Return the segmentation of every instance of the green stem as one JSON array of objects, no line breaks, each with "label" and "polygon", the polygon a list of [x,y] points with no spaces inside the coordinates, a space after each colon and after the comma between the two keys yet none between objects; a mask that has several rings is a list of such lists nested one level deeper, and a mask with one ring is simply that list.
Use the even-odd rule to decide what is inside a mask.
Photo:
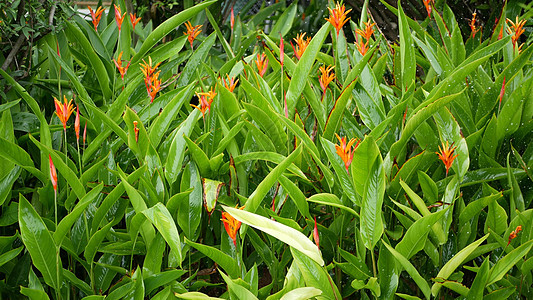
[{"label": "green stem", "polygon": [[81,178],[82,172],[81,156],[80,154],[79,139],[78,140],[77,138],[77,148],[78,156],[79,168],[79,172]]},{"label": "green stem", "polygon": [[57,216],[57,190],[54,190],[54,204],[55,210],[54,208],[55,218],[55,223],[56,227],[58,225]]},{"label": "green stem", "polygon": [[369,251],[372,253],[371,254],[372,264],[373,269],[373,273],[374,277],[378,278],[377,277],[377,275],[376,264],[375,257],[373,249]]}]

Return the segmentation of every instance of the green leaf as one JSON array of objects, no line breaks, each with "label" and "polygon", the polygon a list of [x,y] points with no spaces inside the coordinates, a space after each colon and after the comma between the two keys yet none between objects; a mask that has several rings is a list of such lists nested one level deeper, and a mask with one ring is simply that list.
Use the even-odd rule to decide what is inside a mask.
[{"label": "green leaf", "polygon": [[416,71],[416,65],[414,49],[414,43],[412,39],[408,22],[405,14],[402,8],[400,1],[398,1],[399,22],[400,44],[400,58],[401,66],[402,74],[401,72],[402,85],[401,87],[402,91],[411,85],[415,81]]},{"label": "green leaf", "polygon": [[422,277],[414,266],[410,263],[408,259],[404,257],[404,256],[389,245],[382,241],[385,246],[402,266],[409,274],[413,279],[417,285],[421,290],[427,299],[430,299],[430,289],[428,284],[426,280]]},{"label": "green leaf", "polygon": [[250,212],[229,207],[223,206],[224,210],[231,214],[237,220],[264,232],[276,238],[303,253],[322,267],[324,264],[321,254],[317,246],[307,237],[297,230],[290,227]]},{"label": "green leaf", "polygon": [[289,117],[292,119],[294,115],[297,102],[306,84],[314,62],[319,51],[331,28],[329,22],[326,22],[317,33],[316,33],[307,47],[304,53],[298,62],[292,76],[286,95]]},{"label": "green leaf", "polygon": [[469,292],[465,300],[472,300],[479,299],[483,298],[483,292],[487,283],[489,275],[489,266],[490,262],[488,258],[484,260],[484,261],[479,269],[478,268],[477,274],[472,284]]},{"label": "green leaf", "polygon": [[85,259],[86,257],[87,262],[92,263],[99,247],[102,243],[104,239],[109,232],[114,222],[110,222],[92,235],[87,244],[85,248],[84,255]]},{"label": "green leaf", "polygon": [[17,145],[1,137],[0,138],[0,149],[3,149],[0,152],[0,157],[1,157],[23,168],[31,173],[44,183],[47,183],[50,178],[39,170],[35,168],[33,161],[28,153],[24,149]]},{"label": "green leaf", "polygon": [[402,240],[397,244],[396,249],[398,252],[402,254],[405,258],[409,259],[415,255],[418,251],[423,250],[427,240],[427,236],[432,226],[441,219],[444,214],[448,209],[445,209],[429,215],[423,217],[419,219],[413,224],[409,228],[405,234]]},{"label": "green leaf", "polygon": [[[214,32],[206,38],[198,48],[194,50],[193,54],[191,56],[188,60],[179,77],[177,82],[179,87],[185,86],[191,83],[194,78],[196,77],[196,73],[200,64],[206,60],[207,56],[209,52],[212,48],[216,40],[216,33]],[[208,3],[209,2],[205,2],[201,4]]]},{"label": "green leaf", "polygon": [[187,272],[184,270],[179,270],[173,269],[175,270],[164,271],[145,278],[144,280],[146,295],[150,294],[152,291],[169,283],[179,278]]},{"label": "green leaf", "polygon": [[288,8],[284,9],[282,14],[279,17],[272,28],[270,32],[270,37],[275,38],[279,37],[279,33],[283,37],[289,32],[292,27],[293,22],[297,12],[297,5],[293,2]]},{"label": "green leaf", "polygon": [[[342,298],[338,289],[338,287],[333,284],[333,281],[330,276],[327,272],[324,266],[316,263],[317,262],[296,249],[296,248],[291,247],[291,252],[295,262],[307,286],[314,287],[320,289],[322,293],[319,299],[340,299]],[[316,250],[318,248],[315,246]]]},{"label": "green leaf", "polygon": [[[488,234],[474,242],[469,245],[454,255],[441,269],[435,278],[446,280],[466,259],[480,244],[488,238],[489,234]],[[433,284],[431,289],[431,293],[436,297],[442,285],[442,284],[437,282]]]},{"label": "green leaf", "polygon": [[61,283],[61,260],[58,254],[58,249],[53,239],[44,222],[24,196],[20,193],[19,202],[19,222],[21,238],[32,259],[33,264],[42,274],[45,282],[54,289],[59,290]]},{"label": "green leaf", "polygon": [[374,162],[380,153],[379,149],[376,143],[374,138],[371,136],[366,136],[362,142],[359,145],[353,152],[354,154],[352,162],[354,162],[350,166],[350,172],[352,175],[353,185],[357,193],[361,196],[363,196],[365,183],[367,179]]},{"label": "green leaf", "polygon": [[281,175],[293,162],[296,158],[300,156],[301,151],[302,147],[299,146],[285,159],[270,172],[261,182],[250,196],[246,202],[245,210],[249,212],[255,212],[271,188],[275,183]]},{"label": "green leaf", "polygon": [[184,240],[186,244],[190,246],[195,248],[207,257],[217,263],[221,267],[233,278],[239,278],[241,274],[240,269],[235,259],[227,254],[216,248],[206,245],[198,243],[193,242],[185,238]]},{"label": "green leaf", "polygon": [[515,249],[509,253],[495,264],[491,269],[487,284],[489,285],[498,281],[502,279],[507,272],[528,253],[533,245],[533,240],[530,240]]},{"label": "green leaf", "polygon": [[190,135],[200,115],[200,110],[194,109],[190,114],[186,120],[181,124],[171,143],[167,158],[165,165],[165,175],[170,185],[175,182],[182,168],[182,164],[185,153],[185,147],[186,143],[182,135]]},{"label": "green leaf", "polygon": [[365,247],[373,251],[374,246],[379,240],[384,230],[382,215],[382,207],[386,184],[386,179],[381,156],[379,154],[376,160],[375,160],[365,183],[360,215],[360,226],[361,234],[363,238]]},{"label": "green leaf", "polygon": [[281,300],[304,300],[313,298],[321,295],[322,291],[314,287],[302,287],[293,290],[287,293],[281,297]]},{"label": "green leaf", "polygon": [[236,299],[249,299],[251,300],[258,299],[252,292],[244,287],[236,283],[230,278],[222,272],[219,269],[219,271],[227,285],[228,285],[228,290],[238,298]]},{"label": "green leaf", "polygon": [[181,247],[181,243],[178,231],[175,223],[172,217],[166,207],[161,203],[157,203],[156,205],[142,212],[147,218],[157,229],[161,234],[176,256],[179,263],[181,266],[182,256]]},{"label": "green leaf", "polygon": [[322,138],[323,137],[329,140],[334,139],[334,133],[338,132],[345,109],[346,111],[346,106],[352,94],[352,91],[355,85],[355,81],[352,81],[342,92],[335,102],[334,106],[331,111],[328,117]]},{"label": "green leaf", "polygon": [[144,55],[155,45],[168,34],[176,29],[179,25],[183,23],[188,19],[194,16],[207,7],[216,2],[216,0],[212,0],[210,1],[206,1],[184,10],[170,18],[161,24],[148,35],[145,40],[141,47],[135,56],[131,60],[132,64],[136,63],[146,56]]},{"label": "green leaf", "polygon": [[10,261],[16,257],[22,252],[23,248],[22,246],[17,248],[16,248],[6,252],[1,255],[0,256],[0,267],[6,263]]},{"label": "green leaf", "polygon": [[336,149],[335,144],[324,138],[320,136],[320,140],[323,148],[330,163],[333,167],[337,177],[343,190],[346,195],[352,202],[352,203],[359,204],[358,198],[356,196],[354,186],[352,185],[352,181],[346,169],[345,164],[341,157],[336,153]]},{"label": "green leaf", "polygon": [[335,195],[334,194],[320,193],[321,194],[316,194],[306,199],[310,202],[326,205],[329,205],[335,207],[345,210],[358,218],[359,218],[359,214],[354,210],[353,209],[342,204],[342,203],[339,198]]}]

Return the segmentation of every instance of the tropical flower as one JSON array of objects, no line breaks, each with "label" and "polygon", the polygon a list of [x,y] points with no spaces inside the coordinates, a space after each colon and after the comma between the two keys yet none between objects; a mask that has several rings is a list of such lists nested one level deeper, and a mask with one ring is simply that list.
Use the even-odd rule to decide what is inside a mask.
[{"label": "tropical flower", "polygon": [[502,100],[505,93],[505,84],[506,80],[505,75],[503,81],[502,86],[500,91],[499,100],[499,109],[501,106]]},{"label": "tropical flower", "polygon": [[85,147],[86,141],[87,125],[87,120],[85,123],[83,135],[83,143]]},{"label": "tropical flower", "polygon": [[351,18],[346,18],[348,13],[352,10],[345,11],[345,7],[343,3],[342,7],[339,3],[336,3],[334,9],[328,8],[330,14],[329,18],[325,19],[330,22],[334,27],[336,31],[338,37],[339,32],[342,28],[342,26]]},{"label": "tropical flower", "polygon": [[57,177],[56,169],[53,162],[50,154],[49,153],[49,157],[50,175],[51,181],[55,192],[57,193],[57,188],[58,184]]},{"label": "tropical flower", "polygon": [[[237,220],[227,212],[222,212],[222,219],[221,219],[224,225],[226,231],[230,237],[233,241],[233,242],[236,247],[236,236],[239,229],[241,225],[241,222]],[[244,209],[244,206],[239,209]]]},{"label": "tropical flower", "polygon": [[302,34],[297,34],[297,37],[293,39],[296,43],[296,47],[294,47],[291,40],[291,45],[294,51],[294,53],[298,60],[299,60],[305,51],[311,40],[311,36],[306,39],[304,39],[304,37],[306,33],[300,33]]},{"label": "tropical flower", "polygon": [[423,0],[423,3],[426,9],[428,14],[428,18],[431,18],[432,6],[433,3],[434,5],[434,0]]},{"label": "tropical flower", "polygon": [[199,106],[197,106],[192,104],[190,105],[196,108],[202,112],[203,117],[205,117],[205,113],[208,109],[210,112],[210,108],[213,101],[217,93],[214,90],[214,88],[211,88],[209,92],[205,92],[197,93],[196,94],[199,99]]},{"label": "tropical flower", "polygon": [[314,223],[313,238],[315,242],[315,243],[319,249],[319,236],[317,224],[316,217],[315,215],[314,219]]},{"label": "tropical flower", "polygon": [[280,63],[282,68],[284,64],[284,41],[282,36],[280,32]]},{"label": "tropical flower", "polygon": [[79,141],[80,125],[80,121],[79,106],[77,106],[77,111],[75,121],[75,130],[77,141]]},{"label": "tropical flower", "polygon": [[230,21],[231,31],[233,32],[235,20],[234,15],[234,9],[232,5],[230,17]]},{"label": "tropical flower", "polygon": [[[354,152],[353,152],[358,146],[361,140],[357,139],[351,139],[348,143],[347,145],[346,141],[347,141],[346,137],[340,138],[340,136],[336,134],[336,136],[339,141],[340,145],[335,145],[336,151],[336,152],[341,158],[344,161],[347,172],[349,167],[353,159]],[[355,142],[356,143],[354,147],[352,150],[352,146]]]},{"label": "tropical flower", "polygon": [[55,112],[62,124],[63,124],[64,130],[66,130],[66,124],[70,116],[74,111],[74,107],[72,103],[72,98],[71,100],[67,102],[67,99],[65,95],[64,98],[64,103],[62,103],[54,97],[54,102],[56,110]]},{"label": "tropical flower", "polygon": [[[358,29],[356,31],[356,42],[355,44],[359,52],[364,56],[368,50],[369,48],[369,42],[371,37],[374,32],[373,26],[375,26],[375,23],[370,23],[370,21],[362,23],[366,26],[365,27],[364,30]],[[365,43],[363,39],[367,41]]]},{"label": "tropical flower", "polygon": [[124,68],[122,65],[122,60],[123,62],[122,58],[121,60],[123,52],[121,51],[117,59],[113,59],[114,62],[121,75],[122,80],[124,80],[124,77],[130,65],[130,60]]},{"label": "tropical flower", "polygon": [[97,28],[99,23],[101,19],[101,16],[104,10],[101,6],[97,8],[96,12],[92,10],[92,9],[89,5],[88,8],[90,12],[95,31],[97,31]]},{"label": "tropical flower", "polygon": [[135,136],[135,140],[138,144],[138,140],[139,128],[137,127],[138,123],[137,121],[133,121],[134,129]]},{"label": "tropical flower", "polygon": [[517,237],[517,235],[521,230],[522,232],[522,226],[520,225],[518,226],[517,226],[515,230],[511,232],[508,239],[508,244],[506,245],[509,245],[513,239]]},{"label": "tropical flower", "polygon": [[161,87],[161,82],[159,78],[160,71],[155,72],[160,63],[159,63],[152,67],[152,61],[150,56],[147,63],[143,60],[144,64],[140,64],[141,68],[140,68],[144,76],[144,80],[148,95],[149,95],[152,103],[157,93]]},{"label": "tropical flower", "polygon": [[268,67],[268,60],[265,54],[263,52],[261,55],[257,54],[257,58],[255,62],[257,66],[258,70],[259,73],[262,78],[264,74],[265,74]]},{"label": "tropical flower", "polygon": [[[513,37],[511,37],[513,45],[513,50],[516,46],[516,44],[519,39],[520,35],[526,31],[522,28],[526,23],[526,19],[519,21],[518,16],[516,18],[516,23],[513,22],[509,19],[505,20],[512,25],[509,27],[511,28],[507,28],[507,32]],[[520,51],[520,46],[519,49]]]},{"label": "tropical flower", "polygon": [[324,94],[330,82],[332,82],[335,78],[335,73],[329,73],[333,70],[333,66],[328,66],[327,68],[323,68],[325,67],[320,65],[319,70],[321,73],[319,80],[320,85],[323,91]]},{"label": "tropical flower", "polygon": [[137,24],[141,19],[140,17],[138,18],[137,19],[136,14],[131,14],[130,12],[129,16],[130,14],[130,22],[131,20],[133,30],[135,30],[135,28]]},{"label": "tropical flower", "polygon": [[225,87],[231,92],[233,92],[239,80],[238,78],[236,81],[234,77],[229,77],[229,75],[226,75],[227,77],[228,82],[227,83],[225,79],[222,79]]},{"label": "tropical flower", "polygon": [[472,15],[472,19],[470,21],[469,25],[471,29],[472,37],[473,38],[475,38],[476,33],[482,28],[476,25],[477,23],[476,17],[477,13],[475,11]]},{"label": "tropical flower", "polygon": [[187,30],[184,34],[189,36],[187,38],[190,43],[191,47],[191,50],[193,47],[193,42],[197,36],[201,33],[201,27],[204,25],[200,25],[192,26],[192,25],[189,20],[187,23],[185,23]]},{"label": "tropical flower", "polygon": [[442,145],[442,149],[439,145],[439,152],[435,153],[438,154],[439,158],[444,164],[446,168],[446,177],[447,175],[449,170],[452,165],[454,160],[458,155],[458,154],[454,156],[454,152],[457,147],[453,147],[454,143],[450,144],[449,146],[448,141],[446,141],[446,145],[443,141]]},{"label": "tropical flower", "polygon": [[126,12],[125,11],[122,15],[120,7],[118,7],[115,3],[114,7],[115,11],[115,17],[116,21],[119,31],[121,30],[121,27],[125,17],[126,16]]}]

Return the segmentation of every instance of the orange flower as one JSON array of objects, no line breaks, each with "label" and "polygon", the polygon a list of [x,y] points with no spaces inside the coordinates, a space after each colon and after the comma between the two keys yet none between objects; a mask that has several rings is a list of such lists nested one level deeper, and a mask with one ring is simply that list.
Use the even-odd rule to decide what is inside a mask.
[{"label": "orange flower", "polygon": [[130,61],[128,61],[128,64],[124,67],[122,67],[122,59],[121,59],[123,52],[121,52],[118,57],[117,60],[113,59],[114,62],[121,75],[122,80],[124,80],[124,75],[126,74],[127,70],[128,69],[130,65]]},{"label": "orange flower", "polygon": [[323,67],[325,66],[320,66],[319,69],[321,73],[321,75],[319,78],[319,82],[321,87],[323,91],[324,94],[330,82],[332,82],[335,78],[335,73],[329,73],[333,70],[333,66],[329,66],[326,68]]},{"label": "orange flower", "polygon": [[[346,137],[341,138],[336,133],[336,136],[339,141],[340,145],[335,145],[336,151],[336,152],[341,158],[344,161],[347,172],[349,167],[352,161],[354,153],[353,151],[357,148],[361,140],[357,139],[351,139],[346,145]],[[355,142],[356,143],[354,147],[352,150],[352,146]]]},{"label": "orange flower", "polygon": [[511,232],[508,239],[508,244],[506,245],[509,245],[513,239],[517,237],[517,235],[521,230],[522,232],[522,226],[520,225],[518,226],[517,226],[515,230]]},{"label": "orange flower", "polygon": [[351,18],[346,18],[347,14],[351,11],[351,9],[345,12],[345,8],[344,3],[341,7],[337,2],[334,9],[328,8],[330,15],[331,16],[325,20],[329,21],[335,28],[338,37],[339,32],[342,28],[342,26]]},{"label": "orange flower", "polygon": [[305,51],[306,48],[309,44],[311,40],[311,36],[304,40],[304,37],[306,33],[300,33],[302,34],[297,34],[297,37],[293,39],[296,44],[296,48],[292,43],[292,41],[290,42],[292,47],[294,51],[294,53],[298,60],[299,60]]},{"label": "orange flower", "polygon": [[[241,225],[241,222],[237,220],[233,217],[227,212],[222,212],[222,219],[221,219],[224,225],[225,229],[227,233],[233,241],[233,242],[236,247],[236,236],[239,229]],[[244,206],[239,209],[244,209]]]},{"label": "orange flower", "polygon": [[280,32],[280,63],[282,68],[284,64],[284,41],[282,36]]},{"label": "orange flower", "polygon": [[516,18],[516,23],[513,22],[509,19],[505,20],[512,25],[509,27],[511,28],[507,28],[507,32],[512,36],[513,50],[516,46],[516,44],[519,39],[520,35],[526,31],[522,28],[526,23],[526,19],[519,21],[518,16]]},{"label": "orange flower", "polygon": [[257,66],[258,70],[258,72],[262,78],[264,74],[265,74],[268,67],[268,59],[267,59],[265,54],[263,52],[261,55],[257,54],[257,58],[255,62]]},{"label": "orange flower", "polygon": [[457,147],[453,147],[454,143],[453,142],[450,146],[447,141],[446,141],[446,144],[442,143],[442,149],[439,145],[439,151],[441,152],[436,152],[437,155],[438,153],[439,158],[444,164],[446,168],[446,177],[447,175],[449,170],[452,165],[454,160],[458,155],[458,154],[454,156],[454,152]]},{"label": "orange flower", "polygon": [[138,144],[138,140],[139,128],[137,126],[138,122],[137,121],[133,121],[134,129],[135,136],[135,140]]},{"label": "orange flower", "polygon": [[197,36],[201,33],[201,27],[204,25],[200,25],[192,26],[192,25],[189,20],[187,23],[185,23],[187,30],[184,34],[189,36],[187,38],[190,43],[191,47],[191,50],[193,47],[193,42]]},{"label": "orange flower", "polygon": [[50,153],[49,156],[50,174],[51,181],[55,192],[57,193],[57,188],[58,184],[57,177],[56,169],[54,165]]},{"label": "orange flower", "polygon": [[[364,30],[358,29],[356,31],[356,42],[355,44],[359,52],[364,56],[368,50],[369,48],[369,41],[372,36],[374,32],[373,26],[375,26],[375,23],[370,23],[370,21],[366,22],[364,22],[365,27]],[[363,40],[364,38],[366,41],[365,43]]]},{"label": "orange flower", "polygon": [[428,14],[428,18],[431,18],[432,7],[432,3],[434,3],[434,0],[423,0],[423,3],[426,9]]},{"label": "orange flower", "polygon": [[101,16],[104,10],[103,7],[98,7],[95,13],[89,5],[88,8],[90,12],[95,31],[97,31],[97,28],[99,23],[101,19]]},{"label": "orange flower", "polygon": [[133,31],[134,31],[137,24],[141,19],[140,17],[138,18],[137,19],[136,14],[131,14],[130,12],[129,16],[130,14],[130,20],[132,24]]},{"label": "orange flower", "polygon": [[318,248],[319,248],[319,235],[317,226],[316,215],[314,218],[314,224],[315,222],[313,233],[313,238]]},{"label": "orange flower", "polygon": [[238,78],[236,81],[234,77],[231,77],[230,79],[229,75],[226,75],[228,80],[228,84],[225,79],[222,79],[225,87],[231,92],[233,92],[239,80]]},{"label": "orange flower", "polygon": [[67,99],[65,95],[64,98],[64,103],[62,103],[54,97],[54,101],[56,110],[55,112],[64,127],[64,130],[66,130],[66,124],[70,116],[74,111],[74,107],[72,103],[72,98],[67,104]]},{"label": "orange flower", "polygon": [[126,13],[125,11],[123,15],[121,12],[121,9],[115,3],[114,7],[115,11],[115,16],[116,22],[119,30],[120,32],[121,28],[123,22],[126,15]]},{"label": "orange flower", "polygon": [[79,141],[80,125],[80,119],[79,110],[79,106],[77,106],[77,111],[75,121],[75,130],[77,141]]},{"label": "orange flower", "polygon": [[161,82],[159,78],[160,71],[155,72],[157,68],[161,62],[152,67],[152,62],[151,57],[148,58],[149,62],[147,63],[143,60],[144,64],[140,64],[141,68],[140,68],[145,78],[144,79],[147,92],[150,97],[152,103],[157,93],[161,87]]},{"label": "orange flower", "polygon": [[475,38],[476,33],[482,28],[476,25],[477,23],[476,17],[477,13],[475,11],[472,15],[472,19],[470,21],[469,25],[471,29],[472,34],[472,38]]},{"label": "orange flower", "polygon": [[208,109],[210,112],[210,108],[216,94],[213,87],[209,92],[205,92],[197,93],[196,94],[199,99],[199,106],[197,106],[192,104],[190,105],[196,108],[202,112],[203,117],[205,117],[205,113]]},{"label": "orange flower", "polygon": [[87,125],[87,120],[85,123],[83,135],[83,143],[85,146],[86,141]]},{"label": "orange flower", "polygon": [[234,15],[234,9],[233,7],[231,8],[230,21],[231,31],[233,31],[234,27],[235,20]]}]

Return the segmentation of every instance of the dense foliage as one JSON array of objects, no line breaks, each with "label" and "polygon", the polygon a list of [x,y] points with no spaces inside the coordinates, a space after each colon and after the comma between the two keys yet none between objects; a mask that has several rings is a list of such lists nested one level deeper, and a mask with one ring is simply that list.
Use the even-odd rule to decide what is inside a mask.
[{"label": "dense foliage", "polygon": [[[210,299],[340,299],[344,298],[463,299],[495,298],[532,299],[533,295],[533,170],[533,108],[530,25],[526,23],[532,10],[504,6],[494,25],[480,25],[477,12],[468,20],[457,19],[450,7],[423,0],[428,15],[422,22],[408,18],[399,2],[397,8],[382,2],[397,18],[399,31],[398,44],[385,39],[365,7],[359,17],[341,4],[330,2],[328,10],[312,9],[313,18],[302,16],[302,6],[281,2],[262,8],[255,14],[220,13],[222,5],[213,0],[190,5],[159,25],[145,24],[121,2],[109,9],[92,8],[89,21],[66,5],[57,6],[65,16],[62,29],[43,35],[29,51],[33,74],[25,83],[14,80],[20,75],[0,70],[3,99],[0,105],[0,296],[36,299]],[[317,32],[298,32],[295,28],[316,28]]]}]

